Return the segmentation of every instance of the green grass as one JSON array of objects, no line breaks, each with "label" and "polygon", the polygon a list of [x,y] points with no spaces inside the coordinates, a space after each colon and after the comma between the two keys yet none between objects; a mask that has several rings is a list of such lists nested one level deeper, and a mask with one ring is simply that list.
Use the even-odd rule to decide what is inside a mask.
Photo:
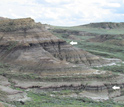
[{"label": "green grass", "polygon": [[18,107],[64,107],[62,106],[67,107],[123,107],[124,105],[114,103],[114,102],[110,100],[108,101],[100,102],[96,102],[87,98],[65,98],[67,97],[63,98],[58,97],[60,96],[56,97],[51,97],[49,96],[50,92],[38,94],[32,92],[28,92],[28,96],[32,98],[32,101],[29,101],[24,104],[22,104],[19,102],[12,102],[12,104],[17,106]]},{"label": "green grass", "polygon": [[124,60],[123,54],[124,52],[124,48],[123,48],[120,46],[109,44],[103,43],[99,43],[85,42],[79,42],[79,45],[77,47],[81,48],[94,54],[99,55],[105,57],[118,58]]},{"label": "green grass", "polygon": [[5,92],[0,90],[0,98],[6,98],[7,93],[5,93]]},{"label": "green grass", "polygon": [[105,70],[116,72],[119,73],[124,73],[124,64],[120,64],[116,65],[110,66],[105,66],[98,68],[96,68],[94,69]]},{"label": "green grass", "polygon": [[108,52],[104,52],[95,50],[85,50],[91,53],[99,56],[103,56],[108,58],[112,58],[115,57],[115,54],[113,54]]},{"label": "green grass", "polygon": [[91,38],[94,38],[91,36],[83,36],[77,35],[75,36],[79,38],[83,41],[85,41]]},{"label": "green grass", "polygon": [[[115,45],[117,44],[112,44],[108,42],[100,42],[102,43],[98,42],[88,42],[87,40],[91,38],[94,38],[94,36],[82,36],[76,35],[74,36],[80,39],[78,40],[74,40],[79,43],[77,44],[79,45],[74,45],[77,47],[87,51],[91,53],[96,55],[105,57],[110,58],[118,58],[124,60],[123,54],[124,52],[124,48],[121,46]],[[64,40],[68,43],[70,43],[70,41],[73,41],[67,37],[69,36],[63,38],[63,35],[66,35],[63,33],[52,33],[55,35],[60,38]]]},{"label": "green grass", "polygon": [[68,27],[54,26],[55,29],[65,29],[75,31],[83,31],[91,33],[102,34],[124,34],[124,28],[121,28],[117,29],[119,28],[113,29],[105,29],[99,28],[85,27],[80,26]]}]

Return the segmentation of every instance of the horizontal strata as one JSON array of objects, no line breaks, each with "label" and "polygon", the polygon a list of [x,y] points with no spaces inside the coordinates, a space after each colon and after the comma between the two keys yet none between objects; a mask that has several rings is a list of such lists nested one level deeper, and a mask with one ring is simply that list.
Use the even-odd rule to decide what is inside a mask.
[{"label": "horizontal strata", "polygon": [[[38,71],[47,71],[48,69],[52,71],[67,71],[66,68],[68,69],[73,67],[73,69],[71,69],[72,72],[75,67],[75,64],[81,64],[85,66],[86,67],[79,67],[80,69],[75,73],[79,73],[87,68],[86,66],[100,65],[108,62],[100,58],[85,51],[81,49],[79,49],[67,44],[65,41],[53,35],[45,29],[45,26],[40,23],[35,23],[33,19],[29,18],[24,18],[26,19],[7,19],[3,21],[0,21],[0,57],[1,61],[20,66],[24,70],[29,71],[27,70]],[[6,29],[11,28],[8,30]]]}]

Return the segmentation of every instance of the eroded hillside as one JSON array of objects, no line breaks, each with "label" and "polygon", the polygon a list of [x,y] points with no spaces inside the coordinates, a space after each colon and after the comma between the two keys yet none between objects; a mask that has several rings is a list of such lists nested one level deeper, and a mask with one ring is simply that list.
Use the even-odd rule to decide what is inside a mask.
[{"label": "eroded hillside", "polygon": [[[83,105],[88,104],[87,107],[90,107],[90,104],[93,103],[95,107],[96,107],[97,103],[91,100],[103,101],[113,99],[113,102],[110,101],[112,105],[115,105],[115,102],[119,101],[124,96],[123,89],[124,85],[124,75],[115,73],[111,71],[94,69],[90,67],[100,67],[113,64],[114,63],[118,63],[123,62],[119,59],[109,59],[94,55],[86,51],[86,47],[80,47],[82,42],[86,46],[88,41],[93,41],[96,35],[90,32],[81,32],[73,30],[68,30],[54,29],[52,33],[46,29],[46,25],[40,23],[36,23],[33,19],[29,18],[19,19],[6,19],[2,18],[0,22],[0,101],[2,101],[2,104],[11,107],[30,107],[28,106],[35,107],[44,106],[49,107],[47,106],[53,107],[61,105],[64,106],[64,105],[68,106],[73,105]],[[69,44],[70,40],[78,41],[79,44],[75,47]],[[122,90],[113,91],[112,88],[115,85],[120,86]],[[99,103],[100,104],[104,103]]]},{"label": "eroded hillside", "polygon": [[[0,21],[0,48],[0,58],[2,62],[5,62],[15,66],[15,65],[19,67],[19,70],[24,71],[38,72],[42,75],[47,75],[46,71],[56,71],[55,73],[53,72],[51,73],[55,74],[60,71],[66,71],[64,72],[72,71],[74,74],[74,71],[82,73],[84,73],[81,71],[89,69],[85,66],[96,66],[98,65],[110,63],[110,61],[101,58],[97,56],[91,54],[81,49],[72,46],[67,44],[66,41],[58,38],[45,29],[45,26],[40,23],[35,23],[33,19],[29,18],[24,18],[26,19],[10,19],[2,21]],[[85,67],[78,66],[73,64],[81,64]]]}]

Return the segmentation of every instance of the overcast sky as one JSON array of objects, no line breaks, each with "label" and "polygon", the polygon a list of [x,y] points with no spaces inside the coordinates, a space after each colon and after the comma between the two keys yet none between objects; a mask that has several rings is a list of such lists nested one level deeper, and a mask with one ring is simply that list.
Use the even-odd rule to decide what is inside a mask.
[{"label": "overcast sky", "polygon": [[30,17],[34,19],[35,19],[36,22],[39,22],[53,25],[64,26],[69,26],[80,25],[95,22],[124,22],[124,0],[0,0],[0,16],[4,17],[13,18],[21,18]]}]

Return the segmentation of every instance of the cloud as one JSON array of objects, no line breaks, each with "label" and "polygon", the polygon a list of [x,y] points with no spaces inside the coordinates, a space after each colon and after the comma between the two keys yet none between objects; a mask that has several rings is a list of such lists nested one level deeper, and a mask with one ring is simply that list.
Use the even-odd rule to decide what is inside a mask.
[{"label": "cloud", "polygon": [[54,4],[67,3],[69,3],[74,0],[44,0],[49,3]]},{"label": "cloud", "polygon": [[118,3],[108,3],[110,4],[106,4],[106,6],[111,7],[120,7],[122,5]]},{"label": "cloud", "polygon": [[41,0],[18,0],[2,0],[0,3],[0,12],[1,16],[5,17],[14,18],[32,17],[33,18],[37,21],[39,21],[42,23],[46,23],[54,25],[65,25],[69,26],[74,25],[79,25],[88,23],[92,22],[111,21],[115,21],[120,22],[118,21],[123,21],[124,18],[123,11],[124,0]]}]

